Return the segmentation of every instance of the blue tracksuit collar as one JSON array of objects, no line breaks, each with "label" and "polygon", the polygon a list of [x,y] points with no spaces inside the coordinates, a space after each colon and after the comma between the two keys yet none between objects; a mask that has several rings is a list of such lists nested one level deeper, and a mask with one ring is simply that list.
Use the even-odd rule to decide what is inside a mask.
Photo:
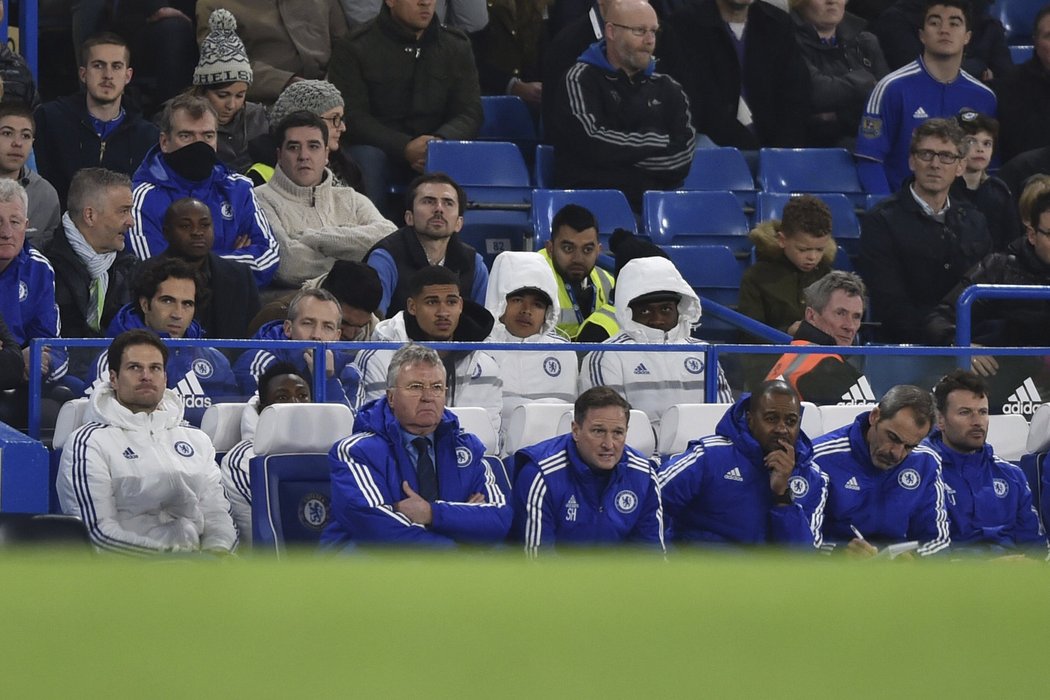
[{"label": "blue tracksuit collar", "polygon": [[950,447],[944,442],[942,432],[935,428],[930,434],[927,439],[928,444],[941,456],[942,465],[957,469],[964,472],[976,468],[980,468],[985,464],[994,460],[994,454],[993,447],[986,442],[980,450],[973,453],[966,454],[958,452]]},{"label": "blue tracksuit collar", "polygon": [[166,162],[158,144],[150,148],[136,172],[133,178],[134,183],[147,182],[161,188],[175,191],[181,193],[212,189],[214,183],[223,179],[232,172],[221,162],[215,164],[209,177],[200,181],[193,181],[187,180],[173,171]]},{"label": "blue tracksuit collar", "polygon": [[[108,337],[115,337],[126,330],[141,329],[146,328],[143,318],[134,311],[137,301],[124,305],[115,316],[107,329]],[[187,329],[184,338],[189,339],[196,339],[203,338],[205,334],[203,329],[195,319]],[[161,338],[171,338],[170,333],[153,331]]]},{"label": "blue tracksuit collar", "polygon": [[[401,437],[402,433],[401,426],[390,408],[387,398],[385,396],[365,404],[359,411],[355,419],[353,428],[354,432],[372,432],[385,437],[397,450],[403,450]],[[446,408],[443,413],[441,420],[431,438],[435,445],[435,450],[438,441],[448,434],[455,435],[459,432],[459,422],[454,414]]]},{"label": "blue tracksuit collar", "polygon": [[[608,60],[606,52],[606,41],[604,38],[592,44],[579,56],[578,61],[594,66],[610,73],[623,73],[619,69],[615,68]],[[641,75],[647,78],[651,76],[655,70],[655,59],[651,58],[646,69],[641,72]]]},{"label": "blue tracksuit collar", "polygon": [[[764,453],[762,448],[750,432],[747,419],[747,415],[750,405],[751,394],[744,394],[720,420],[716,427],[716,434],[732,441],[736,449],[744,455],[753,466],[764,468]],[[796,466],[808,463],[812,457],[812,445],[808,437],[800,430],[795,442]]]}]

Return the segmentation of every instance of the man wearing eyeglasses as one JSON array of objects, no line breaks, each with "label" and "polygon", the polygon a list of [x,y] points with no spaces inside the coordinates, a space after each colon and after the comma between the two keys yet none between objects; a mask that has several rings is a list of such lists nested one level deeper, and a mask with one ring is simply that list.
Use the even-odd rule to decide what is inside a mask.
[{"label": "man wearing eyeglasses", "polygon": [[477,437],[461,430],[455,415],[445,409],[446,372],[438,352],[411,342],[398,350],[389,363],[385,396],[363,408],[354,423],[354,433],[334,445],[329,455],[332,485],[332,519],[322,535],[322,542],[332,548],[348,548],[356,544],[393,544],[423,547],[451,547],[458,543],[495,543],[507,536],[513,512],[483,457],[485,448]]},{"label": "man wearing eyeglasses", "polygon": [[398,227],[385,218],[368,198],[350,187],[335,187],[333,173],[328,167],[328,126],[322,118],[310,112],[300,111],[286,116],[273,130],[277,144],[277,166],[271,179],[255,190],[261,208],[269,222],[280,247],[281,257],[275,280],[279,285],[297,288],[308,280],[328,272],[336,260],[362,260],[372,246]]},{"label": "man wearing eyeglasses", "polygon": [[681,185],[692,161],[696,137],[691,121],[688,100],[680,85],[671,77],[655,72],[654,50],[659,27],[655,11],[645,0],[616,0],[607,7],[604,39],[590,46],[554,88],[554,120],[546,125],[555,149],[555,182],[562,188],[610,188],[622,190],[634,209],[640,212],[642,195],[647,190],[668,190]]},{"label": "man wearing eyeglasses", "polygon": [[917,128],[910,142],[909,166],[914,175],[893,195],[862,216],[860,244],[860,271],[868,284],[873,315],[881,324],[879,331],[881,341],[896,343],[923,343],[925,336],[923,330],[926,317],[969,268],[991,251],[992,241],[984,216],[964,198],[949,198],[949,190],[964,168],[963,159],[966,152],[965,135],[954,119],[930,119]]},{"label": "man wearing eyeglasses", "polygon": [[996,116],[996,98],[993,92],[978,79],[961,69],[965,49],[970,40],[970,3],[966,0],[930,0],[926,8],[922,27],[918,32],[924,51],[918,59],[881,79],[870,95],[860,126],[855,151],[858,173],[866,192],[888,194],[898,189],[909,175],[911,149],[907,147],[913,130],[929,118],[953,116],[965,108],[992,117]]}]

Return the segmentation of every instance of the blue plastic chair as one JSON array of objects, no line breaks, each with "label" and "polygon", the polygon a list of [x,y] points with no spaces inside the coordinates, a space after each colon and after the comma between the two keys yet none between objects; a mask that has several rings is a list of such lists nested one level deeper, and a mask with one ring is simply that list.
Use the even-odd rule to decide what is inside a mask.
[{"label": "blue plastic chair", "polygon": [[[730,307],[735,307],[738,301],[742,269],[733,251],[725,245],[675,245],[663,247],[685,280],[703,300],[708,299]],[[703,320],[695,335],[706,340],[721,342],[731,342],[739,332],[731,324],[709,317]]]},{"label": "blue plastic chair", "polygon": [[786,149],[764,148],[759,151],[758,182],[762,191],[781,193],[845,193],[858,205],[864,205],[865,194],[858,177],[854,160],[847,150],[839,148],[817,149]]},{"label": "blue plastic chair", "polygon": [[482,96],[483,121],[478,136],[478,140],[493,141],[511,141],[521,146],[535,143],[538,137],[534,120],[526,104],[518,96],[502,95],[500,96]]},{"label": "blue plastic chair", "polygon": [[746,253],[750,248],[748,221],[739,201],[730,191],[649,191],[643,194],[643,219],[646,231],[653,242],[662,246],[686,244],[693,245],[721,245],[736,253]]},{"label": "blue plastic chair", "polygon": [[466,191],[469,205],[475,207],[518,208],[527,209],[531,199],[531,183],[528,170],[520,151],[514,143],[501,141],[431,141],[427,148],[426,172],[443,172],[449,175]]},{"label": "blue plastic chair", "polygon": [[472,246],[482,255],[486,264],[490,268],[496,256],[505,250],[521,251],[525,249],[525,241],[532,238],[532,228],[529,212],[522,210],[503,210],[474,209],[465,211],[463,227],[459,233],[460,239]]},{"label": "blue plastic chair", "polygon": [[532,221],[534,236],[534,249],[538,250],[549,240],[551,232],[551,223],[556,213],[567,204],[577,204],[590,210],[597,217],[600,239],[605,246],[611,233],[618,228],[623,228],[638,234],[637,221],[623,193],[618,190],[566,190],[538,189],[533,192],[532,207]]},{"label": "blue plastic chair", "polygon": [[[846,248],[847,253],[854,255],[859,254],[860,226],[853,203],[846,195],[834,193],[821,193],[817,196],[828,205],[832,215],[832,233],[837,243]],[[758,194],[756,209],[756,221],[764,221],[781,218],[783,208],[791,198],[791,195],[763,192]]]},{"label": "blue plastic chair", "polygon": [[1034,55],[1034,46],[1030,45],[1017,45],[1009,47],[1012,61],[1014,65],[1019,65],[1028,61]]},{"label": "blue plastic chair", "polygon": [[988,14],[1002,23],[1005,31],[1006,40],[1009,45],[1033,44],[1034,18],[1041,7],[1045,4],[1045,0],[997,0],[988,10]]},{"label": "blue plastic chair", "polygon": [[533,171],[533,183],[536,188],[541,189],[548,189],[553,188],[554,176],[554,150],[553,146],[545,144],[538,144],[535,151]]},{"label": "blue plastic chair", "polygon": [[745,206],[755,206],[755,183],[745,159],[738,149],[731,147],[716,147],[714,148],[698,148],[695,152],[691,167],[681,188],[683,190],[722,191],[731,191]]}]

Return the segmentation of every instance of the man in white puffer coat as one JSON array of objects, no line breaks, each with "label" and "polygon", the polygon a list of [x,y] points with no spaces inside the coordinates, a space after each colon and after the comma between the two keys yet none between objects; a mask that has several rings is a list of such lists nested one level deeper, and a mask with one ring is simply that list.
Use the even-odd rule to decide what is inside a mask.
[{"label": "man in white puffer coat", "polygon": [[120,334],[109,348],[110,383],[92,393],[86,423],[71,435],[64,450],[57,480],[57,490],[63,513],[81,516],[93,544],[100,550],[139,556],[159,551],[232,553],[238,541],[211,442],[203,431],[183,425],[183,403],[174,391],[166,389],[167,348],[153,332],[137,329]]},{"label": "man in white puffer coat", "polygon": [[[486,307],[496,320],[487,342],[531,344],[546,343],[568,343],[556,330],[560,314],[557,283],[549,263],[539,253],[506,251],[495,258],[488,280]],[[493,351],[487,351],[496,361],[502,381],[503,427],[508,428],[511,413],[517,405],[538,401],[575,402],[578,372],[576,352],[568,349],[563,351]]]},{"label": "man in white puffer coat", "polygon": [[[656,352],[600,351],[589,353],[584,359],[579,378],[580,393],[594,386],[607,386],[617,391],[635,408],[645,412],[656,430],[664,412],[677,403],[704,403],[705,364],[704,342],[691,337],[691,330],[701,321],[700,299],[682,277],[671,261],[661,257],[644,257],[630,260],[621,270],[616,280],[616,316],[622,332],[602,343],[614,346],[629,346],[633,344],[687,344],[695,347],[696,352]],[[717,368],[718,402],[732,403],[733,395],[720,364]]]}]

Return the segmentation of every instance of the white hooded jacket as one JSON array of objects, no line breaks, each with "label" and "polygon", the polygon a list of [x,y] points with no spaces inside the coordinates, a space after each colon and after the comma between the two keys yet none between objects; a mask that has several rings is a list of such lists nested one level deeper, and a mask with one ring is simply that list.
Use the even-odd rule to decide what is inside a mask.
[{"label": "white hooded jacket", "polygon": [[212,444],[205,432],[183,425],[183,404],[174,390],[166,389],[156,411],[134,413],[117,402],[113,387],[107,384],[91,394],[86,423],[71,435],[63,452],[56,486],[63,513],[81,516],[92,542],[101,550],[142,555],[159,551],[233,550],[238,542],[227,499],[224,494]]},{"label": "white hooded jacket", "polygon": [[[548,262],[538,253],[506,251],[496,257],[489,275],[485,306],[496,320],[487,342],[530,344],[569,342],[555,331],[560,314],[557,283]],[[510,415],[516,406],[537,401],[554,401],[571,403],[575,400],[578,373],[576,352],[568,349],[564,351],[489,351],[498,365],[503,384],[503,426],[508,427]],[[512,292],[529,287],[537,289],[547,294],[553,302],[547,309],[543,325],[539,333],[523,338],[513,335],[501,320],[507,308],[506,297]]]},{"label": "white hooded jacket", "polygon": [[[579,380],[580,392],[595,386],[608,386],[624,396],[633,407],[644,411],[656,429],[664,412],[675,403],[704,403],[705,357],[703,350],[706,343],[691,337],[691,331],[700,321],[701,307],[699,298],[682,277],[671,261],[659,256],[632,259],[621,269],[616,286],[616,316],[622,332],[603,343],[611,345],[650,344],[686,344],[696,346],[697,352],[636,352],[596,351],[585,356]],[[679,320],[676,327],[666,332],[646,326],[633,320],[630,304],[637,297],[661,291],[673,292],[681,296],[678,306]],[[718,401],[732,403],[732,392],[720,365],[718,371]]]}]

